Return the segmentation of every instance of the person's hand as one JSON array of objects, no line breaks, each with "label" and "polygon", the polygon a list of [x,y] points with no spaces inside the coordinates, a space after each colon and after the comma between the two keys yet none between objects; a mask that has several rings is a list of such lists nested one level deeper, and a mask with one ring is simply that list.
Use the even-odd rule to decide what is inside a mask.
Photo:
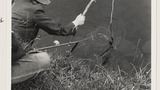
[{"label": "person's hand", "polygon": [[72,23],[76,26],[74,27],[76,27],[80,25],[83,25],[85,21],[85,16],[81,14],[80,13]]}]

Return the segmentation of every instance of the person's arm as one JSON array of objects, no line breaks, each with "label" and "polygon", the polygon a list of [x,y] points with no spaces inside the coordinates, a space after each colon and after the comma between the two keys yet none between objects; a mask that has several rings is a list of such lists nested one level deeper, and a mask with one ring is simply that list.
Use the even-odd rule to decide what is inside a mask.
[{"label": "person's arm", "polygon": [[[79,25],[80,25],[78,21],[78,25],[77,24],[77,20],[74,20],[73,22],[68,24],[64,26],[60,24],[58,24],[53,20],[45,15],[44,11],[42,10],[37,10],[34,14],[34,20],[40,28],[46,31],[47,33],[55,35],[63,35],[61,36],[74,35],[76,32],[76,28],[74,27]],[[84,24],[84,19],[83,22]],[[75,22],[76,21],[76,24]]]},{"label": "person's arm", "polygon": [[21,58],[25,55],[26,55],[26,53],[21,46],[20,43],[19,44],[15,37],[13,33],[12,34],[12,64],[17,61],[17,60]]}]

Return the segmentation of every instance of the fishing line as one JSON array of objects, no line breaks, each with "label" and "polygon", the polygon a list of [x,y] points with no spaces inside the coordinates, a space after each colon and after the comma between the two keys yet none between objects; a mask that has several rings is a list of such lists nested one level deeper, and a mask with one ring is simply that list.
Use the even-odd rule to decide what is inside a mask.
[{"label": "fishing line", "polygon": [[114,4],[115,0],[112,0],[112,4],[110,17],[110,22],[108,26],[109,29],[111,29],[112,21],[113,23],[113,18],[114,8]]},{"label": "fishing line", "polygon": [[100,55],[101,59],[103,57],[113,49],[113,39],[114,41],[113,37],[113,33],[112,29],[113,17],[114,9],[115,5],[114,7],[115,3],[115,0],[112,0],[111,11],[110,17],[110,21],[108,27],[108,29],[112,32],[110,33],[111,39],[109,42],[109,45],[107,49]]}]

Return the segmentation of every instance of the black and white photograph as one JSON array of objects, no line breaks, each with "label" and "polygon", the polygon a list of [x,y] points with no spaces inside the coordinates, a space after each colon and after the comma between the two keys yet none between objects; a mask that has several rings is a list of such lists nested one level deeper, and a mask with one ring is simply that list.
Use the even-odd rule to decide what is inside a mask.
[{"label": "black and white photograph", "polygon": [[[9,61],[10,71],[9,78],[10,84],[8,84],[11,90],[152,90],[152,84],[156,81],[152,81],[152,77],[157,76],[152,74],[153,67],[157,66],[156,56],[158,51],[153,52],[153,46],[156,50],[157,45],[152,43],[158,39],[154,38],[153,25],[153,21],[152,17],[157,15],[152,15],[153,9],[152,10],[153,5],[151,0],[9,0],[11,5],[10,12],[10,25],[9,36],[10,42],[6,47],[10,48]],[[0,24],[5,23],[5,19],[0,16]],[[152,63],[154,59],[155,63]]]}]

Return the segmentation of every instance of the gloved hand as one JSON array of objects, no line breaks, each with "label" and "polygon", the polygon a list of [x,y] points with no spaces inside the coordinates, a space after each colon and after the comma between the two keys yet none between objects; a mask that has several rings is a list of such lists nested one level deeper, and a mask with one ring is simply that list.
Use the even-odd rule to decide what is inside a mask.
[{"label": "gloved hand", "polygon": [[74,27],[76,27],[80,25],[83,25],[85,21],[85,16],[81,14],[80,13],[72,23],[76,26]]}]

